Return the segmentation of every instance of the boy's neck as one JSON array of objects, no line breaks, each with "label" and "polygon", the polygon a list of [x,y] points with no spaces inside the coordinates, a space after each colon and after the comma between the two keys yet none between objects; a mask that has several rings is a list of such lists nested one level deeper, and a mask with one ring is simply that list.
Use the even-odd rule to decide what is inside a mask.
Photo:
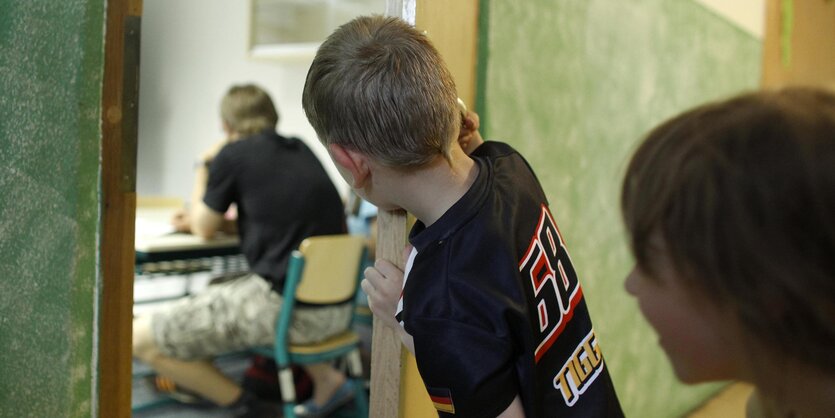
[{"label": "boy's neck", "polygon": [[400,177],[402,184],[398,186],[398,199],[401,207],[411,213],[428,227],[435,222],[445,213],[470,189],[478,174],[479,169],[477,164],[457,146],[450,153],[450,159],[439,158],[427,165]]},{"label": "boy's neck", "polygon": [[772,376],[759,384],[763,387],[763,394],[775,402],[779,414],[796,418],[826,418],[835,416],[835,377],[828,373],[805,365],[799,365],[791,360],[785,367],[779,369],[776,376]]}]

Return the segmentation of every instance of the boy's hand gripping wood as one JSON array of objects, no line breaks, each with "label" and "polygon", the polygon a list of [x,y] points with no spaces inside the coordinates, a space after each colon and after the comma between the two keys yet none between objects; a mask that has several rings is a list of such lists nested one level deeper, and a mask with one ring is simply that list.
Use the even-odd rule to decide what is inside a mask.
[{"label": "boy's hand gripping wood", "polygon": [[[370,417],[399,417],[400,393],[400,381],[402,362],[400,337],[393,328],[384,324],[375,316],[373,322],[371,371],[371,384]],[[392,263],[402,270],[404,266],[402,252],[406,244],[406,232],[407,220],[405,211],[380,211],[378,217],[377,257]]]}]

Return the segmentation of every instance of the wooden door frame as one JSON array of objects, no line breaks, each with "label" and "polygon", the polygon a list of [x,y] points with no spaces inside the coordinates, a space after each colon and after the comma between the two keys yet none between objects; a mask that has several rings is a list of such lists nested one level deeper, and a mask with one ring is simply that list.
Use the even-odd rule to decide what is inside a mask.
[{"label": "wooden door frame", "polygon": [[100,248],[102,282],[99,301],[100,323],[98,347],[99,369],[97,417],[127,417],[131,415],[132,318],[133,300],[136,166],[138,110],[139,43],[142,0],[105,0],[104,70],[101,105],[101,204],[102,222]]},{"label": "wooden door frame", "polygon": [[[100,245],[102,280],[100,303],[99,358],[98,417],[130,417],[131,391],[132,339],[135,213],[136,201],[136,170],[138,113],[139,47],[142,0],[106,0],[104,75],[101,106],[102,128],[102,186],[102,233]],[[374,335],[377,367],[372,367],[372,416],[391,417],[405,414],[400,399],[403,356],[397,337],[380,329],[375,320]],[[405,213],[380,213],[379,256],[401,263],[401,251],[406,239]],[[461,91],[471,107],[475,105],[474,79],[476,58],[476,45],[467,45],[471,68]],[[441,52],[448,54],[453,50],[439,32],[433,39]],[[420,0],[417,7],[439,5],[438,0]],[[422,10],[418,14],[418,27],[426,27],[430,22],[420,22]],[[477,34],[478,0],[470,0],[476,4],[475,30]],[[461,16],[448,15],[458,23]]]},{"label": "wooden door frame", "polygon": [[792,10],[783,10],[787,4],[780,0],[766,0],[765,29],[763,41],[761,86],[765,88],[777,88],[789,85],[801,85],[824,86],[835,90],[835,3],[827,0],[812,0],[790,3]]},{"label": "wooden door frame", "polygon": [[[455,79],[459,96],[471,107],[476,107],[476,70],[478,59],[478,41],[480,4],[479,0],[457,0],[454,4],[443,0],[399,0],[390,2],[389,13],[403,18],[414,17],[415,27],[425,31],[445,60],[450,71]],[[406,417],[406,411],[435,412],[420,378],[412,355],[402,347],[400,340],[393,330],[383,325],[375,318],[373,323],[372,340],[370,417]],[[404,262],[402,254],[407,234],[407,215],[402,211],[380,211],[378,218],[377,256],[403,268]]]}]

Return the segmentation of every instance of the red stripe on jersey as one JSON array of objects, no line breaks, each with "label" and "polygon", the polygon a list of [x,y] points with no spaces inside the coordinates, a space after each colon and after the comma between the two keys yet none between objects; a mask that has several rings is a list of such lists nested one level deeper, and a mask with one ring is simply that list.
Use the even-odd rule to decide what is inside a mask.
[{"label": "red stripe on jersey", "polygon": [[558,337],[564,330],[566,326],[571,320],[576,307],[583,298],[583,292],[581,287],[578,287],[576,292],[570,302],[570,306],[569,310],[561,319],[559,326],[549,335],[548,339],[541,344],[536,350],[535,355],[535,362],[538,362],[541,358],[548,350]]}]

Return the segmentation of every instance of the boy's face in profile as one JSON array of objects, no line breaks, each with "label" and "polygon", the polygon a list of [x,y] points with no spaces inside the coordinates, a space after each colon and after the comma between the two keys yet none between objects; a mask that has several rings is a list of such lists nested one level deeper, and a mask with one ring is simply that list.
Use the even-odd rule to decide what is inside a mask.
[{"label": "boy's face in profile", "polygon": [[[637,299],[641,312],[657,333],[659,342],[669,359],[679,380],[685,383],[694,383],[713,380],[721,380],[740,376],[741,359],[746,357],[739,340],[735,317],[728,313],[724,314],[712,301],[708,300],[699,292],[694,292],[674,268],[665,245],[652,245],[648,252],[648,260],[653,274],[648,273],[637,265],[626,278],[625,285],[626,291]],[[653,244],[661,243],[662,239],[654,239]]]}]

